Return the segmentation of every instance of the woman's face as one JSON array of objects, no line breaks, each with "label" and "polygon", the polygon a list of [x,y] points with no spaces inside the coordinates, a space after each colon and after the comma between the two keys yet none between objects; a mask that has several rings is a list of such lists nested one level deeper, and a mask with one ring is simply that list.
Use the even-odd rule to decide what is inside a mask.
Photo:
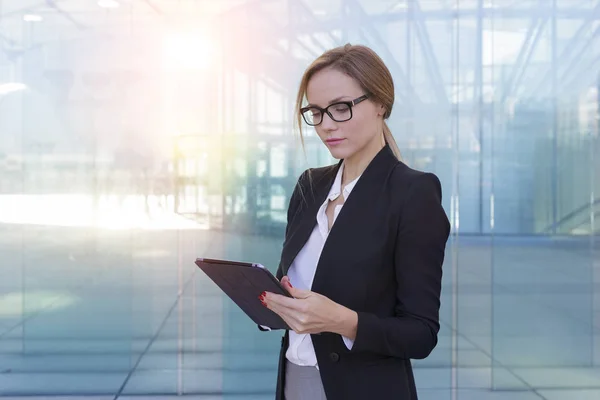
[{"label": "woman's face", "polygon": [[[382,131],[382,117],[386,109],[368,99],[352,106],[352,119],[342,122],[336,122],[326,113],[320,116],[322,122],[315,127],[317,134],[327,147],[334,158],[339,159],[347,159],[367,148],[383,143]],[[310,105],[318,106],[324,109],[331,104],[341,101],[351,101],[365,94],[363,90],[355,80],[346,74],[330,68],[326,68],[313,75],[308,83],[307,90],[307,99]],[[329,109],[335,114],[335,106]],[[343,107],[339,110],[343,111]]]}]

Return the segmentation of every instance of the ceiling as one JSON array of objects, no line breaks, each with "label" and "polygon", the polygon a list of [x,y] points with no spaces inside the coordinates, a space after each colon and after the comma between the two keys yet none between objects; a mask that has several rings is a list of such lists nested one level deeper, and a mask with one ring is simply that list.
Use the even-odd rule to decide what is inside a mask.
[{"label": "ceiling", "polygon": [[[498,9],[500,19],[504,19],[504,10],[523,12],[523,17],[527,17],[528,9],[533,19],[536,9],[548,8],[549,0],[0,0],[0,38],[7,38],[18,41],[29,29],[36,33],[35,38],[43,41],[47,36],[62,35],[61,39],[79,33],[113,29],[118,27],[129,28],[146,24],[178,24],[188,22],[189,24],[198,25],[220,14],[237,10],[258,23],[275,20],[285,27],[287,16],[297,19],[312,18],[320,30],[333,27],[343,14],[341,12],[345,4],[356,4],[364,11],[365,15],[372,15],[377,23],[402,21],[408,12],[423,12],[422,17],[439,19],[445,15],[450,16],[458,9],[465,11],[473,10],[480,4],[487,9]],[[578,11],[585,18],[585,12],[598,4],[600,0],[556,0],[558,7]],[[43,23],[28,23],[22,20],[27,13],[43,18]],[[118,3],[118,8],[102,8],[98,2]],[[293,7],[301,7],[304,11],[303,17],[290,11]]]},{"label": "ceiling", "polygon": [[[22,41],[27,34],[33,32],[34,41],[45,41],[50,35],[62,39],[73,37],[73,35],[91,33],[119,28],[126,28],[151,24],[177,23],[183,20],[187,20],[199,23],[250,1],[244,0],[0,0],[0,37],[7,41]],[[115,8],[106,8],[99,5],[99,1],[112,2],[119,5]],[[32,15],[36,18],[41,18],[42,22],[30,22],[24,21],[25,15]]]},{"label": "ceiling", "polygon": [[[82,29],[119,22],[125,23],[145,18],[164,19],[185,17],[194,18],[209,18],[244,4],[253,7],[259,7],[267,13],[272,9],[285,11],[287,3],[303,4],[306,9],[318,16],[337,14],[341,11],[344,3],[359,3],[367,14],[384,14],[395,13],[400,15],[412,7],[417,7],[424,12],[445,10],[450,12],[458,8],[465,10],[476,8],[480,1],[484,8],[521,9],[530,9],[538,7],[546,7],[552,2],[545,0],[0,0],[0,27],[14,19],[22,20],[24,14],[34,13],[43,17],[45,21],[53,23],[68,22]],[[556,0],[558,8],[581,9],[590,9],[597,4],[599,0]],[[104,8],[99,6],[99,2],[117,3],[119,8]]]}]

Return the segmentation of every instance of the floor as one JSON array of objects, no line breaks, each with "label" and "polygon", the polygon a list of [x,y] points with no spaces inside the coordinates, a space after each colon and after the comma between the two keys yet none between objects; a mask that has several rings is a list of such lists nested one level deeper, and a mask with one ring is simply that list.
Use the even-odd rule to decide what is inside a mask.
[{"label": "floor", "polygon": [[[280,332],[260,332],[192,263],[197,256],[257,260],[272,268],[277,261],[281,240],[257,236],[247,237],[199,229],[171,230],[99,230],[0,224],[0,394],[1,398],[110,399],[144,398],[171,399],[182,393],[191,399],[273,399]],[[451,239],[446,260],[439,346],[427,360],[413,362],[421,400],[521,399],[574,400],[600,399],[600,248],[589,240],[516,238],[459,238]]]}]

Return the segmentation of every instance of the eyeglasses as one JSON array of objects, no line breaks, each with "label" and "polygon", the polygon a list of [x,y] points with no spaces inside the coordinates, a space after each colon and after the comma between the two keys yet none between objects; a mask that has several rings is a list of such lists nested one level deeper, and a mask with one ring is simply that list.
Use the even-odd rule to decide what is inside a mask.
[{"label": "eyeglasses", "polygon": [[323,116],[326,112],[331,119],[337,122],[342,122],[350,120],[352,117],[352,108],[364,100],[366,100],[369,96],[365,94],[351,101],[336,102],[323,109],[319,107],[315,106],[304,107],[300,109],[303,118],[308,125],[313,126],[319,125],[323,121]]}]

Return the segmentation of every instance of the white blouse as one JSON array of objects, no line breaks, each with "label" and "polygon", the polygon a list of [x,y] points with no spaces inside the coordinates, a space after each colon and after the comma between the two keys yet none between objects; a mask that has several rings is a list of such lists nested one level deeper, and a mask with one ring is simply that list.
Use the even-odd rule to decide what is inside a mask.
[{"label": "white blouse", "polygon": [[[326,213],[328,202],[336,200],[341,193],[341,186],[344,167],[343,161],[327,197],[319,209],[316,216],[317,222],[309,238],[291,265],[288,271],[288,276],[292,285],[297,288],[307,290],[311,289],[318,262],[329,233],[328,220]],[[299,334],[289,331],[289,346],[286,353],[286,359],[295,364],[303,366],[314,366],[318,368],[318,365],[310,334]],[[343,198],[345,203],[360,176],[346,185],[343,190]],[[335,206],[333,220],[334,224],[342,208],[343,203]],[[347,347],[352,349],[353,341],[346,337],[342,337]]]}]

